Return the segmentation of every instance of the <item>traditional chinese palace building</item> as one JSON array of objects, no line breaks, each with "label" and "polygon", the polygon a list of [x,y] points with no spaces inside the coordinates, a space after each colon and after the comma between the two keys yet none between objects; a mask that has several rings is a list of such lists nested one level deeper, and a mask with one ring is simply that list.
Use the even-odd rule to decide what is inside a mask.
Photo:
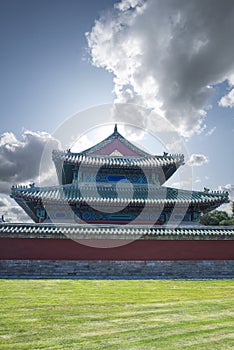
[{"label": "traditional chinese palace building", "polygon": [[65,151],[53,151],[52,155],[59,181],[59,185],[50,187],[37,187],[33,185],[26,187],[13,186],[11,195],[16,201],[35,222],[72,222],[90,224],[163,224],[176,221],[184,223],[197,221],[200,215],[216,208],[222,204],[228,202],[228,193],[203,191],[203,192],[183,190],[164,186],[164,184],[184,162],[184,156],[180,154],[174,154],[152,155],[135,146],[120,134],[115,126],[113,133],[98,144],[80,153],[74,153],[69,150]]}]

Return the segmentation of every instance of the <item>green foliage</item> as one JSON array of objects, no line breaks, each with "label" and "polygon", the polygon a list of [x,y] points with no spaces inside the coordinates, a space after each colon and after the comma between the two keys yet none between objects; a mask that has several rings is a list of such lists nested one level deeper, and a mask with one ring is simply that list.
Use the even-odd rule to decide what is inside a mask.
[{"label": "green foliage", "polygon": [[219,225],[226,226],[234,226],[234,218],[229,218],[228,220],[224,220],[220,221]]},{"label": "green foliage", "polygon": [[141,280],[137,281],[67,280],[0,280],[0,349],[34,350],[38,349],[105,350],[170,350],[174,349],[193,350],[230,350],[234,348],[233,327],[233,299],[234,285],[233,281],[218,280],[200,281],[149,281]]},{"label": "green foliage", "polygon": [[225,225],[225,226],[230,225],[234,225],[234,218],[229,216],[225,211],[216,211],[209,213],[205,214],[200,217],[199,222],[204,225],[212,226]]}]

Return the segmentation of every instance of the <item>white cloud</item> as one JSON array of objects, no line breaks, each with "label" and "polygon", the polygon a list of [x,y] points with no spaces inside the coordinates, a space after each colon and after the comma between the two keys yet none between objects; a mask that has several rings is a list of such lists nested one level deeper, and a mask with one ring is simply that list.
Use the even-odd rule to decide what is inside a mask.
[{"label": "white cloud", "polygon": [[200,166],[209,162],[209,158],[206,156],[202,154],[192,154],[186,164],[190,166]]},{"label": "white cloud", "polygon": [[71,149],[72,152],[80,152],[84,150],[89,148],[94,145],[93,140],[93,139],[86,135],[82,135],[78,140],[79,141],[75,141],[72,146]]},{"label": "white cloud", "polygon": [[219,185],[218,190],[221,191],[228,192],[229,194],[230,203],[225,204],[220,207],[219,210],[223,210],[227,212],[231,215],[232,213],[232,203],[234,200],[234,185],[232,184],[228,184],[220,186]]},{"label": "white cloud", "polygon": [[[136,0],[123,0],[115,5],[113,11],[105,14],[95,23],[87,38],[93,64],[98,67],[102,67],[113,73],[114,91],[116,95],[115,103],[131,103],[143,106],[165,116],[177,129],[184,137],[203,131],[203,123],[206,113],[205,108],[207,100],[212,92],[212,86],[228,79],[231,81],[234,73],[234,47],[233,43],[234,23],[234,1],[206,0],[192,0],[188,1],[180,0],[150,0],[146,1]],[[121,114],[121,109],[117,108],[114,118],[129,122],[128,118],[134,118],[126,113]],[[142,126],[147,126],[150,121],[151,115],[147,115],[142,118]],[[150,123],[156,127],[156,123]]]},{"label": "white cloud", "polygon": [[120,11],[124,11],[135,8],[140,5],[141,7],[144,3],[144,0],[138,1],[140,0],[126,0],[115,4],[115,8],[119,9]]},{"label": "white cloud", "polygon": [[179,139],[174,139],[176,138],[172,139],[170,143],[166,144],[166,149],[171,153],[183,153],[184,148],[184,144],[183,140]]},{"label": "white cloud", "polygon": [[[15,184],[20,183],[24,184],[38,179],[39,173],[44,177],[44,181],[48,175],[50,175],[49,161],[51,157],[52,148],[58,148],[58,141],[54,139],[51,135],[45,132],[40,132],[24,131],[22,137],[22,141],[17,139],[13,133],[5,133],[0,136],[0,193],[5,193],[9,194],[10,187]],[[48,163],[44,162],[44,168],[40,170],[41,158],[46,145],[48,156]]]},{"label": "white cloud", "polygon": [[[49,134],[45,132],[41,132],[23,131],[22,140],[17,139],[13,133],[9,132],[0,135],[0,215],[4,215],[7,222],[31,222],[31,220],[25,212],[11,198],[7,198],[5,194],[9,195],[11,186],[17,184],[27,184],[32,181],[39,182],[40,179],[45,184],[49,184],[50,181],[55,172],[51,167],[51,153],[53,148],[58,148],[59,143]],[[47,153],[41,169],[41,158],[46,145]]]},{"label": "white cloud", "polygon": [[218,189],[219,191],[223,191],[226,192],[226,190],[229,194],[230,199],[233,200],[234,200],[234,185],[232,184],[227,184],[225,185],[219,186]]},{"label": "white cloud", "polygon": [[234,107],[234,89],[231,89],[228,94],[222,97],[219,102],[219,106],[224,107]]},{"label": "white cloud", "polygon": [[0,216],[4,215],[4,220],[7,222],[32,222],[32,221],[29,216],[25,213],[23,209],[19,206],[13,200],[9,198],[7,198],[3,195],[1,195],[0,198]]},{"label": "white cloud", "polygon": [[212,128],[208,131],[207,131],[205,135],[207,136],[211,136],[215,131],[217,128],[216,126]]},{"label": "white cloud", "polygon": [[191,181],[189,180],[180,180],[175,182],[174,182],[169,186],[171,187],[184,190],[184,189],[188,190],[192,190],[191,185]]}]

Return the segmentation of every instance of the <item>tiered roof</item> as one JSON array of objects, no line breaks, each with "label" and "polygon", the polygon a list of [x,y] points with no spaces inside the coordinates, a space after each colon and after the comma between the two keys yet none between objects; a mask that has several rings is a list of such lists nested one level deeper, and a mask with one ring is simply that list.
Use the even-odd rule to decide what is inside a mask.
[{"label": "tiered roof", "polygon": [[73,153],[65,151],[53,151],[53,159],[62,161],[69,164],[80,165],[80,164],[92,166],[111,166],[132,167],[150,168],[159,167],[161,168],[165,166],[175,165],[177,168],[184,163],[184,157],[182,154],[178,154],[163,156],[155,155],[147,155],[139,157],[129,156],[111,156],[93,155],[89,155],[81,153]]},{"label": "tiered roof", "polygon": [[64,151],[54,150],[52,156],[59,177],[59,181],[61,181],[60,174],[63,167],[63,172],[67,174],[62,181],[63,184],[68,183],[72,176],[73,169],[82,165],[89,167],[94,167],[119,168],[130,169],[139,168],[147,170],[154,169],[158,172],[160,185],[162,184],[171,177],[178,167],[184,164],[184,158],[183,154],[171,154],[165,153],[162,155],[153,155],[146,152],[131,143],[120,134],[115,126],[114,132],[105,139],[96,145],[88,149],[78,153],[72,152],[70,150]]},{"label": "tiered roof", "polygon": [[209,193],[203,192],[183,190],[166,187],[159,187],[152,185],[145,186],[143,185],[134,185],[133,188],[127,184],[120,186],[109,185],[103,183],[98,185],[94,184],[79,184],[79,186],[75,186],[74,184],[59,186],[39,188],[40,187],[28,188],[12,187],[12,196],[15,198],[22,198],[28,201],[49,202],[67,202],[71,204],[85,202],[91,202],[110,205],[110,203],[120,205],[130,203],[136,205],[141,205],[174,204],[178,203],[183,204],[198,204],[219,205],[222,203],[228,202],[228,192],[218,192],[218,191]]},{"label": "tiered roof", "polygon": [[[53,158],[61,185],[41,188],[33,186],[29,187],[12,187],[11,195],[17,202],[29,215],[34,221],[38,221],[36,208],[38,204],[43,206],[44,203],[67,203],[72,205],[78,204],[95,203],[101,206],[106,205],[122,206],[124,205],[139,206],[165,206],[170,209],[173,209],[174,205],[188,206],[198,212],[206,212],[216,208],[220,205],[228,202],[228,192],[223,192],[191,191],[159,186],[163,184],[178,168],[184,161],[184,156],[181,154],[169,155],[165,153],[162,155],[152,155],[144,151],[131,143],[120,134],[115,126],[113,133],[104,140],[92,147],[79,153],[74,153],[70,151],[53,151]],[[101,182],[93,183],[91,178],[90,182],[85,183],[81,181],[86,176],[77,176],[78,169],[81,164],[86,166],[85,170],[96,166],[104,168],[104,173],[110,169],[116,168],[118,174],[119,169],[124,168],[123,173],[131,173],[131,170],[138,169],[146,169],[149,176],[149,183],[141,184],[136,183],[129,185],[129,182],[120,181],[116,184],[109,182]]]}]

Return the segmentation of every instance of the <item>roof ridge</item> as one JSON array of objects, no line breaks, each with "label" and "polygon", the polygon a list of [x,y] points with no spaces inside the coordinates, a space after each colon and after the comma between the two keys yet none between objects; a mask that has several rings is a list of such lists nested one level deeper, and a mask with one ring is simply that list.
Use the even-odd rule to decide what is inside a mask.
[{"label": "roof ridge", "polygon": [[117,128],[117,124],[115,124],[114,131],[114,132],[96,144],[80,152],[71,152],[69,148],[67,151],[65,151],[53,150],[53,153],[58,153],[60,152],[65,154],[78,155],[92,155],[89,153],[92,153],[99,150],[110,143],[115,139],[119,139],[121,141],[128,147],[137,153],[140,153],[140,156],[150,156],[151,154],[146,152],[126,139],[123,135],[120,134]]}]

